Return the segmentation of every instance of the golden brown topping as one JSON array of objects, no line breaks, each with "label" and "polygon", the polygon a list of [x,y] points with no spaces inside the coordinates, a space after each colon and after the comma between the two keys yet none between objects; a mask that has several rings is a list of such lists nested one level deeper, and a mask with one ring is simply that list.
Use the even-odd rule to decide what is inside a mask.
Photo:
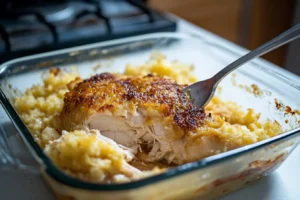
[{"label": "golden brown topping", "polygon": [[155,110],[167,117],[172,118],[173,122],[183,130],[190,130],[195,128],[202,124],[205,117],[204,110],[191,104],[190,100],[187,94],[183,92],[184,85],[179,85],[172,80],[157,76],[151,74],[143,77],[126,77],[115,74],[107,73],[103,73],[94,76],[80,83],[72,90],[65,95],[64,104],[63,115],[79,109],[87,110],[90,113],[102,112],[106,110],[113,112],[121,106],[126,109],[129,104],[132,104],[140,108]]},{"label": "golden brown topping", "polygon": [[100,81],[111,80],[116,78],[115,75],[114,75],[110,73],[103,73],[95,75],[88,79],[84,80],[84,82],[96,83]]},{"label": "golden brown topping", "polygon": [[[200,110],[201,109],[194,107],[196,106],[191,106],[191,108],[189,109],[184,109],[184,111],[183,112],[177,111],[175,114],[174,119],[175,121],[181,128],[190,130],[195,128],[199,126],[199,122],[203,122],[202,121],[205,117],[205,113],[198,110]],[[178,110],[180,110],[179,108]]]}]

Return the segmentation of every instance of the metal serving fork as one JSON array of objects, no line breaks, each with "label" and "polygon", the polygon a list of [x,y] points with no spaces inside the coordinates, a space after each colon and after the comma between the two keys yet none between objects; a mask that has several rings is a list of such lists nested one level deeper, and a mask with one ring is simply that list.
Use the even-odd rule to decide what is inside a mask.
[{"label": "metal serving fork", "polygon": [[204,107],[210,100],[213,96],[218,85],[224,77],[237,68],[255,58],[265,54],[279,47],[296,39],[300,36],[300,24],[295,25],[295,26],[276,37],[264,44],[233,62],[224,68],[212,77],[208,79],[197,82],[185,88],[184,91],[190,95],[192,103],[200,107]]}]

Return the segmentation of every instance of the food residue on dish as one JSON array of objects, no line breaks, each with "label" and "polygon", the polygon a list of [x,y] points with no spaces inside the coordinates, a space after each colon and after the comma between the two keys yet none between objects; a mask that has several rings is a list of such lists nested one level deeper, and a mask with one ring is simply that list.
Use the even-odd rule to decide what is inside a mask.
[{"label": "food residue on dish", "polygon": [[96,71],[100,69],[100,68],[104,66],[100,63],[98,64],[93,67],[94,72],[95,71]]},{"label": "food residue on dish", "polygon": [[236,75],[234,72],[231,77],[231,81],[233,86],[237,86],[242,89],[243,89],[249,93],[253,94],[257,97],[263,97],[265,95],[269,95],[267,96],[271,95],[271,92],[264,90],[263,90],[260,88],[255,84],[251,84],[250,86],[248,85],[242,84],[238,84],[236,81]]},{"label": "food residue on dish", "polygon": [[97,73],[98,70],[101,69],[109,70],[112,66],[114,60],[111,56],[110,58],[107,58],[99,63],[98,63],[92,67],[93,72],[96,73]]},{"label": "food residue on dish", "polygon": [[300,115],[300,110],[294,109],[293,110],[290,106],[286,105],[285,105],[277,99],[275,97],[274,102],[277,109],[285,112],[285,114],[296,115]]},{"label": "food residue on dish", "polygon": [[216,96],[211,101],[204,109],[198,108],[191,103],[188,95],[182,91],[185,86],[196,81],[192,73],[193,67],[176,62],[168,62],[164,56],[155,55],[145,64],[138,67],[127,65],[124,74],[108,73],[97,74],[87,79],[82,79],[76,70],[68,72],[61,70],[53,69],[43,78],[43,85],[34,85],[30,88],[20,97],[16,98],[15,103],[16,108],[36,140],[53,162],[68,174],[82,180],[99,183],[126,182],[139,179],[163,172],[168,168],[199,160],[206,157],[260,141],[280,134],[282,130],[278,122],[268,120],[263,123],[259,121],[260,115],[250,108],[245,110],[234,102],[224,101]]}]

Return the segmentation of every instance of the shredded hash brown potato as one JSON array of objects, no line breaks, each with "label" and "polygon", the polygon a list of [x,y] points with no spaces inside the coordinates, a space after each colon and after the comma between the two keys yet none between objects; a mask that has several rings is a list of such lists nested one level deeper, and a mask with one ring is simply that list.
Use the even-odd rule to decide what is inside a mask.
[{"label": "shredded hash brown potato", "polygon": [[124,73],[125,75],[134,76],[145,76],[149,74],[157,75],[161,76],[165,76],[174,80],[179,84],[190,84],[197,81],[196,77],[192,74],[192,72],[194,68],[192,65],[188,65],[180,63],[181,62],[175,61],[171,62],[166,59],[164,55],[161,54],[156,52],[151,55],[150,60],[143,65],[141,66],[134,66],[130,64],[127,65]]},{"label": "shredded hash brown potato", "polygon": [[[86,127],[78,130],[65,130],[62,125],[60,116],[64,107],[64,100],[66,93],[75,89],[82,81],[77,72],[73,70],[69,72],[56,69],[51,69],[48,74],[43,75],[43,85],[34,85],[30,88],[20,97],[16,98],[15,105],[24,122],[28,126],[36,141],[57,166],[61,168],[65,173],[82,180],[98,183],[127,182],[139,179],[163,172],[169,166],[174,166],[190,162],[212,155],[250,144],[272,137],[282,132],[281,126],[275,121],[259,122],[260,114],[250,108],[245,110],[233,102],[226,102],[215,96],[205,108],[205,112],[208,117],[195,129],[186,131],[185,136],[179,142],[177,135],[172,144],[175,153],[168,152],[154,160],[144,159],[146,153],[151,154],[154,148],[149,152],[142,140],[149,141],[146,136],[138,140],[136,146],[128,146],[108,137],[98,130],[90,130]],[[127,66],[123,75],[117,77],[141,77],[151,74],[158,76],[170,78],[178,84],[191,84],[197,80],[192,74],[193,67],[175,62],[168,62],[164,56],[156,54],[144,65],[137,67],[131,65]],[[183,156],[176,160],[176,153]],[[155,139],[151,146],[159,141]],[[198,152],[203,152],[200,158]],[[141,167],[135,165],[137,161]],[[174,149],[177,144],[178,150]]]},{"label": "shredded hash brown potato", "polygon": [[50,131],[45,127],[49,127],[53,129],[57,128],[55,117],[62,111],[63,105],[63,101],[65,93],[69,91],[67,85],[67,84],[75,79],[78,75],[77,71],[73,69],[69,73],[61,71],[57,69],[52,69],[49,73],[44,75],[43,81],[43,85],[34,85],[29,89],[20,97],[17,97],[15,101],[15,105],[19,112],[23,120],[28,127],[35,138],[41,147],[44,147],[50,141],[55,139],[59,137],[58,133],[54,131]]}]

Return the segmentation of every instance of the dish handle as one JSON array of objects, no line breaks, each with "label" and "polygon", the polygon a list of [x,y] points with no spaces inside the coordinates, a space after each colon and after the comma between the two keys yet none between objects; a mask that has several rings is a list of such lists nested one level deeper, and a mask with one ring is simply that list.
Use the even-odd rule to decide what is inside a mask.
[{"label": "dish handle", "polygon": [[0,170],[14,170],[18,171],[21,170],[30,173],[39,173],[39,166],[37,162],[33,158],[28,149],[18,134],[16,130],[11,122],[6,115],[1,104],[0,105],[0,142]]}]

